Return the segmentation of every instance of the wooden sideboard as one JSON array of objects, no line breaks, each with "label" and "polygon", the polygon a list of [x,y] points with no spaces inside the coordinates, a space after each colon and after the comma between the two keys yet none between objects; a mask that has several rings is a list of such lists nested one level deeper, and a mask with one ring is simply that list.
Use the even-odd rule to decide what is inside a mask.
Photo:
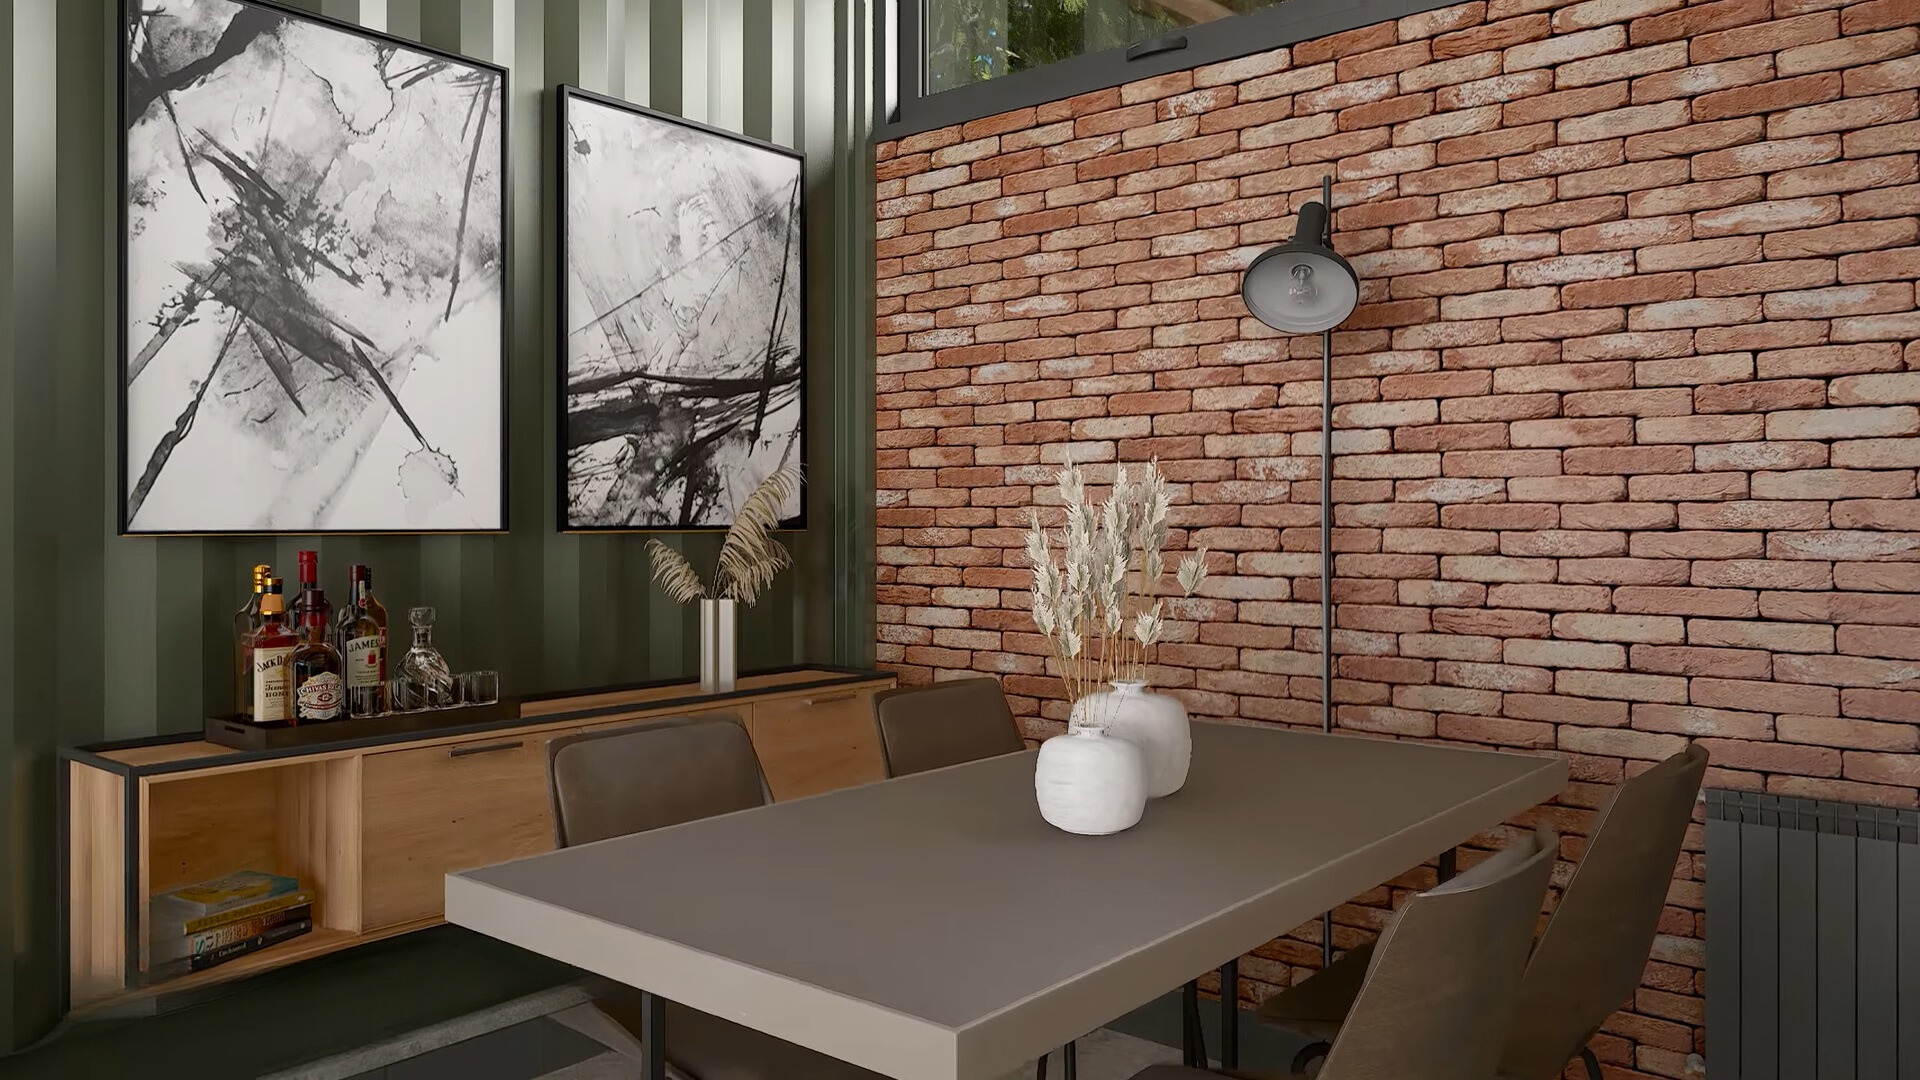
[{"label": "wooden sideboard", "polygon": [[[208,985],[442,922],[445,873],[550,850],[554,841],[546,774],[547,742],[571,733],[667,716],[725,712],[744,719],[775,799],[792,799],[883,778],[884,768],[872,711],[872,695],[895,684],[890,674],[815,666],[743,676],[733,694],[701,695],[693,682],[654,684],[521,702],[517,717],[459,728],[278,751],[239,751],[186,735],[74,748],[61,753],[70,1008],[84,1011],[139,997]],[[147,905],[154,895],[244,868],[296,875],[317,894],[312,933],[205,971],[161,980],[148,980]]]}]

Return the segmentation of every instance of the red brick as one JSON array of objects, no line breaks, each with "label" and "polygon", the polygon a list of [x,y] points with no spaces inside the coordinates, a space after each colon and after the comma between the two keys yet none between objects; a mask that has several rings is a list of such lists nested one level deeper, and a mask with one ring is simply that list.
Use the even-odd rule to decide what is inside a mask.
[{"label": "red brick", "polygon": [[1544,15],[1526,15],[1460,31],[1441,35],[1433,40],[1432,48],[1435,59],[1445,59],[1497,51],[1522,43],[1546,38],[1550,31],[1550,20]]},{"label": "red brick", "polygon": [[1846,8],[1841,14],[1841,31],[1850,35],[1876,30],[1893,28],[1920,22],[1920,17],[1902,0],[1870,0]]},{"label": "red brick", "polygon": [[1813,64],[1792,62],[1792,57],[1810,43],[1827,41],[1838,35],[1838,17],[1833,11],[1825,11],[1784,18],[1697,37],[1691,41],[1691,56],[1697,64],[1733,58],[1779,52],[1776,62],[1777,73],[1783,77],[1827,69]]},{"label": "red brick", "polygon": [[[1236,294],[1247,259],[1289,235],[1293,212],[1333,170],[1342,248],[1360,271],[1364,303],[1335,336],[1340,724],[1358,731],[1569,752],[1577,782],[1552,816],[1578,854],[1580,826],[1611,784],[1690,736],[1709,741],[1715,784],[1913,806],[1920,690],[1904,686],[1920,650],[1920,388],[1914,282],[1920,270],[1920,14],[1890,1],[1477,0],[1400,21],[885,144],[876,150],[879,657],[916,682],[950,669],[1001,674],[1027,731],[1050,734],[1066,712],[1027,614],[1017,553],[1027,508],[1068,454],[1097,461],[1159,459],[1176,488],[1176,545],[1218,538],[1237,573],[1178,605],[1154,675],[1199,714],[1311,725],[1316,713],[1318,342],[1275,334],[1248,317]],[[1680,1076],[1700,1045],[1700,866],[1685,859],[1634,1011],[1606,1021],[1594,1046],[1609,1067]],[[1376,926],[1384,892],[1342,908],[1342,934]]]},{"label": "red brick", "polygon": [[1666,14],[1634,19],[1630,25],[1632,41],[1636,43],[1690,39],[1712,32],[1762,21],[1771,14],[1770,4],[1756,0],[1719,0]]},{"label": "red brick", "polygon": [[1820,73],[1706,94],[1693,100],[1693,115],[1696,120],[1716,120],[1773,113],[1838,99],[1842,93],[1841,77],[1835,73]]}]

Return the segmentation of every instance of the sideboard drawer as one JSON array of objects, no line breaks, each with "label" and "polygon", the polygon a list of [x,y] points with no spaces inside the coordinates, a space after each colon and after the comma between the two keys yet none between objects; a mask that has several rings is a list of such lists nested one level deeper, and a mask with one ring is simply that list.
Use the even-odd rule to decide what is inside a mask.
[{"label": "sideboard drawer", "polygon": [[511,734],[454,744],[370,754],[365,758],[363,777],[363,923],[368,930],[441,915],[444,907],[444,874],[551,850],[554,841],[546,774],[546,744],[552,734]]},{"label": "sideboard drawer", "polygon": [[791,799],[884,779],[884,767],[873,712],[871,687],[853,690],[824,689],[815,694],[753,703],[749,724],[753,743],[775,800]]}]

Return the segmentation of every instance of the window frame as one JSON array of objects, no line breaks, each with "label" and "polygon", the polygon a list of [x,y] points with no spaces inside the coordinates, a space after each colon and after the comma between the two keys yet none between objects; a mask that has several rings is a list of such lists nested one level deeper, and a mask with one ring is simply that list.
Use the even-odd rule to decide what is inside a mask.
[{"label": "window frame", "polygon": [[[926,93],[925,49],[920,37],[928,0],[874,0],[875,141],[889,140],[1200,66],[1225,61],[1447,6],[1459,0],[1284,0],[1275,6],[1170,32],[1166,37],[1185,37],[1185,47],[1154,51],[1129,61],[1128,51],[1159,39],[1089,54],[933,94]],[[889,7],[898,13],[889,26]]]}]

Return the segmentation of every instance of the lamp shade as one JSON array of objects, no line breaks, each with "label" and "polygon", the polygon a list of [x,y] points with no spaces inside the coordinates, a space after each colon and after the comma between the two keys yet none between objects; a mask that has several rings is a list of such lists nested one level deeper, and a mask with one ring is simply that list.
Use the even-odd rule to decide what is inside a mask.
[{"label": "lamp shade", "polygon": [[1251,313],[1263,323],[1275,329],[1293,333],[1314,333],[1333,328],[1353,313],[1359,294],[1357,273],[1325,241],[1327,210],[1321,202],[1309,202],[1301,207],[1294,239],[1264,252],[1251,263],[1243,275],[1242,296]]}]

